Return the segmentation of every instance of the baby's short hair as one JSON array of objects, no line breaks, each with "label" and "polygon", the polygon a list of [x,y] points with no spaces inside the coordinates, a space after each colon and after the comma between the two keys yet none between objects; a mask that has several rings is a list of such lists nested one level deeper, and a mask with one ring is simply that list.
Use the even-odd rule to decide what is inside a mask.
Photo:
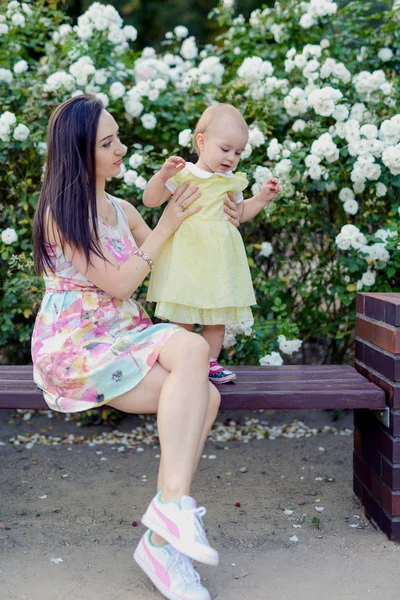
[{"label": "baby's short hair", "polygon": [[210,106],[203,112],[196,125],[193,135],[193,143],[194,149],[198,155],[199,154],[199,150],[196,139],[197,135],[201,133],[205,133],[211,127],[213,123],[220,122],[223,118],[227,118],[237,123],[244,131],[248,132],[248,127],[240,111],[230,104],[226,103],[219,103]]}]

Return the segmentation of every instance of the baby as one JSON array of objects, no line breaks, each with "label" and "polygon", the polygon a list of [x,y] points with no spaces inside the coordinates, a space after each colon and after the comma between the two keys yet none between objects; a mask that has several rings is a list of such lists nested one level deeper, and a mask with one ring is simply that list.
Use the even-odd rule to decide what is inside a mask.
[{"label": "baby", "polygon": [[157,303],[155,314],[158,318],[166,319],[191,331],[195,324],[202,325],[202,334],[210,346],[210,365],[209,380],[218,384],[236,380],[236,374],[217,363],[225,333],[225,325],[253,321],[251,308],[256,302],[246,253],[242,238],[236,227],[230,223],[224,211],[224,197],[228,194],[236,203],[240,222],[248,221],[257,215],[275,196],[280,190],[278,179],[272,178],[265,182],[260,192],[251,198],[244,200],[243,191],[248,184],[245,174],[235,171],[248,140],[248,127],[239,111],[230,104],[216,104],[206,109],[199,119],[193,135],[194,147],[199,159],[193,164],[179,157],[170,157],[159,171],[150,180],[144,192],[143,201],[146,206],[158,206],[167,200],[184,181],[200,189],[201,197],[191,205],[201,204],[202,210],[185,220],[178,230],[166,243],[151,276],[147,299]]}]

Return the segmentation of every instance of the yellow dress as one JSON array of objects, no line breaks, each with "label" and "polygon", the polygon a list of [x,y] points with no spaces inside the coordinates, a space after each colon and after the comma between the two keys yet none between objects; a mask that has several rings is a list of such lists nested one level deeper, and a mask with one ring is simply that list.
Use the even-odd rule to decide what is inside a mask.
[{"label": "yellow dress", "polygon": [[243,173],[209,173],[190,163],[186,163],[186,167],[172,179],[167,182],[167,186],[172,192],[184,182],[199,186],[201,197],[191,205],[202,205],[202,210],[186,219],[177,231],[165,244],[152,272],[147,296],[147,300],[157,303],[155,314],[160,318],[181,323],[206,325],[231,324],[253,320],[250,306],[256,304],[246,252],[242,238],[236,227],[230,223],[224,209],[224,198],[228,192],[233,192],[239,202],[243,199],[242,191],[247,187],[248,181]]}]

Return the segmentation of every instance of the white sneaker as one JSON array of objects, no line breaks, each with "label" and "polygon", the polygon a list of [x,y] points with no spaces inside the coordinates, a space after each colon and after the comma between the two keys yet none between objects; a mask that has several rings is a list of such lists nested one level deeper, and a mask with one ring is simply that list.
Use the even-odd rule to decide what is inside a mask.
[{"label": "white sneaker", "polygon": [[165,546],[155,546],[151,541],[151,532],[149,529],[142,537],[133,555],[135,561],[150,579],[158,590],[169,600],[211,600],[209,593],[206,588],[201,585],[199,574],[196,572],[189,558],[180,553],[169,545]]},{"label": "white sneaker", "polygon": [[193,559],[206,564],[214,566],[218,565],[218,552],[210,547],[203,527],[202,518],[206,513],[205,507],[198,507],[194,499],[189,496],[182,496],[181,503],[161,502],[161,492],[159,492],[150,503],[142,519],[142,523],[148,528],[154,531],[162,537],[178,551]]}]

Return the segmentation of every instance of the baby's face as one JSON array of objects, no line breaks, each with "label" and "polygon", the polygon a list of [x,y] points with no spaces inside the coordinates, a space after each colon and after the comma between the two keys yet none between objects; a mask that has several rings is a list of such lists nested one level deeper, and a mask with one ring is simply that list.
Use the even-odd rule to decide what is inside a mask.
[{"label": "baby's face", "polygon": [[248,140],[248,132],[238,125],[229,121],[227,122],[222,122],[218,127],[211,129],[203,135],[203,143],[200,147],[200,162],[209,170],[213,172],[226,172],[235,170],[238,165],[241,155],[244,150]]}]

